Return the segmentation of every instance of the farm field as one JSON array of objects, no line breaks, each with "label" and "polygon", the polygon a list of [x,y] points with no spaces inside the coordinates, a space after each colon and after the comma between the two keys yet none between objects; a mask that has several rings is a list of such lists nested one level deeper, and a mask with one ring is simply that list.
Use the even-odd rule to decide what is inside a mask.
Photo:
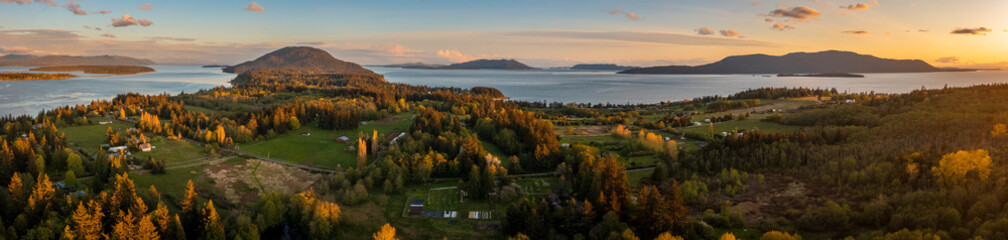
[{"label": "farm field", "polygon": [[[132,127],[132,126],[116,122],[111,123],[113,124],[96,124],[76,126],[65,127],[58,129],[65,134],[69,147],[73,148],[77,148],[89,153],[95,153],[100,146],[107,143],[105,133],[109,127],[116,131],[125,132],[125,129]],[[95,121],[105,121],[104,118],[96,118]]]},{"label": "farm field", "polygon": [[[342,136],[346,136],[355,142],[360,132],[370,135],[373,130],[377,130],[380,135],[395,132],[405,132],[410,125],[414,114],[410,113],[402,113],[382,120],[369,122],[354,130],[327,130],[316,127],[313,123],[303,124],[300,130],[289,132],[266,141],[240,146],[239,150],[274,159],[288,162],[329,169],[344,168],[356,165],[356,152],[346,151],[349,143],[340,143],[335,140]],[[311,133],[307,137],[302,133]]]}]

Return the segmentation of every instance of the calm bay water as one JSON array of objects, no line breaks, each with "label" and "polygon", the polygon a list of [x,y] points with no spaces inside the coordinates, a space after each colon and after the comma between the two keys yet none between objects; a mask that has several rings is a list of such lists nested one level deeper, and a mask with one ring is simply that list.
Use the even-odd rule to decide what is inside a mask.
[{"label": "calm bay water", "polygon": [[1008,72],[1000,71],[923,73],[869,74],[864,78],[767,77],[748,75],[632,75],[603,72],[557,70],[534,70],[516,71],[494,70],[436,70],[369,67],[373,71],[383,74],[388,81],[418,85],[470,88],[476,86],[485,86],[497,88],[512,99],[531,101],[552,101],[590,103],[656,103],[660,101],[690,99],[697,97],[717,95],[727,95],[748,89],[763,87],[785,87],[836,88],[840,91],[856,92],[905,93],[923,87],[936,88],[996,83],[1008,83]]},{"label": "calm bay water", "polygon": [[[158,94],[162,93],[177,94],[181,92],[195,92],[201,89],[206,89],[227,84],[236,75],[223,73],[219,68],[203,68],[199,66],[150,66],[158,72],[131,75],[115,76],[71,73],[82,77],[59,80],[23,81],[0,81],[0,115],[19,115],[23,114],[34,115],[44,109],[51,109],[58,106],[82,104],[87,104],[96,99],[110,99],[121,93],[134,92],[146,94]],[[29,67],[0,67],[0,72],[21,71],[27,71]]]},{"label": "calm bay water", "polygon": [[[487,86],[499,89],[507,96],[515,100],[605,103],[653,103],[669,100],[679,100],[712,95],[726,95],[753,88],[766,87],[789,87],[836,88],[841,91],[856,92],[904,93],[923,87],[936,88],[998,83],[1008,83],[1008,71],[884,74],[866,74],[866,78],[813,78],[793,77],[785,78],[744,75],[628,75],[603,72],[556,70],[505,71],[501,70],[434,70],[367,67],[372,70],[384,75],[388,81],[406,84],[468,88],[476,86]],[[203,68],[199,66],[153,66],[158,72],[121,76],[107,76],[74,73],[83,77],[61,80],[31,81],[0,81],[0,115],[36,114],[41,110],[65,105],[86,104],[95,99],[110,99],[119,93],[136,92],[147,94],[193,92],[227,84],[236,75],[223,73],[217,68]],[[0,71],[27,71],[28,67],[0,67]]]}]

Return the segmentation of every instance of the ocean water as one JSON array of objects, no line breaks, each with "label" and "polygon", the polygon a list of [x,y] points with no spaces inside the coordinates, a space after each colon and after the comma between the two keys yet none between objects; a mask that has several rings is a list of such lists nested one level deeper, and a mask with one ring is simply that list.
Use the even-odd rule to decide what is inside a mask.
[{"label": "ocean water", "polygon": [[[117,76],[92,74],[72,73],[81,77],[60,80],[20,81],[0,81],[0,115],[19,115],[23,114],[34,115],[44,109],[51,109],[58,106],[83,104],[87,104],[96,99],[110,99],[121,93],[135,92],[146,94],[158,94],[162,93],[177,94],[183,92],[193,92],[227,84],[235,75],[221,72],[220,68],[203,68],[199,66],[152,66],[157,72]],[[0,72],[12,72],[27,71],[30,67],[0,67]]]},{"label": "ocean water", "polygon": [[775,77],[765,77],[761,75],[639,75],[617,74],[613,72],[556,70],[439,70],[368,67],[372,70],[384,75],[388,81],[418,85],[470,88],[476,86],[494,87],[512,99],[530,101],[550,101],[588,103],[654,103],[670,100],[674,101],[712,95],[727,95],[749,89],[763,87],[786,87],[835,88],[842,92],[906,93],[921,88],[936,88],[998,83],[1008,83],[1008,71],[915,73],[867,74],[862,78]]},{"label": "ocean water", "polygon": [[[840,91],[855,92],[903,93],[922,88],[969,86],[981,84],[1008,83],[1008,71],[921,73],[869,74],[864,78],[765,77],[758,75],[630,75],[599,71],[545,70],[438,70],[367,67],[372,70],[384,75],[388,81],[417,85],[469,88],[476,86],[484,86],[498,88],[511,99],[531,101],[549,101],[591,103],[653,103],[670,100],[674,101],[712,95],[727,95],[748,89],[763,87],[785,87],[836,88]],[[134,92],[149,94],[191,92],[228,84],[235,75],[221,72],[219,68],[203,68],[199,66],[153,66],[158,72],[119,76],[112,76],[74,73],[82,77],[60,80],[26,81],[0,81],[0,115],[37,114],[40,110],[66,105],[86,104],[96,99],[110,99],[119,93]],[[0,71],[27,71],[28,67],[0,67]]]}]

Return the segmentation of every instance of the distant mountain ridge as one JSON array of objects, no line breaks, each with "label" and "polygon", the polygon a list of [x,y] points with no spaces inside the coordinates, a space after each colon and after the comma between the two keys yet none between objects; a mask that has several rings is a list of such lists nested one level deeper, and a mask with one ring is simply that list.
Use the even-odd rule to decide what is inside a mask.
[{"label": "distant mountain ridge", "polygon": [[639,68],[641,67],[629,66],[622,66],[614,64],[576,64],[569,69],[576,70],[611,70],[620,71]]},{"label": "distant mountain ridge", "polygon": [[262,56],[252,61],[248,61],[241,64],[223,68],[224,72],[239,74],[254,70],[268,69],[310,73],[360,74],[374,74],[376,73],[362,67],[358,64],[337,59],[327,52],[321,49],[309,47],[302,47],[285,47]]},{"label": "distant mountain ridge", "polygon": [[536,69],[513,59],[480,59],[467,62],[451,64],[446,68],[453,69],[495,69],[518,70],[523,70]]},{"label": "distant mountain ridge", "polygon": [[56,66],[79,65],[135,65],[155,65],[156,63],[147,59],[141,59],[123,56],[114,56],[110,55],[96,56],[77,56],[55,55],[38,56],[34,55],[5,55],[0,58],[0,66]]},{"label": "distant mountain ridge", "polygon": [[943,69],[937,68],[921,60],[901,60],[880,58],[870,55],[864,55],[852,52],[830,50],[811,53],[800,52],[777,56],[761,54],[734,56],[727,57],[715,63],[697,66],[670,66],[652,67],[626,70],[618,73],[631,74],[767,74],[790,73],[893,73],[916,72],[964,71],[966,69]]}]

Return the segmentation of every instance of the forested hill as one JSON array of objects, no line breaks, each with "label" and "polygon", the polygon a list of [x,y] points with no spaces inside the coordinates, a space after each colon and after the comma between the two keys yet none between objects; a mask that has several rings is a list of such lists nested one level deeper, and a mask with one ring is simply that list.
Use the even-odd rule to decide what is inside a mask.
[{"label": "forested hill", "polygon": [[485,59],[481,59],[462,63],[451,64],[448,68],[453,69],[500,69],[515,70],[519,70],[536,69],[513,59],[503,59],[493,60]]},{"label": "forested hill", "polygon": [[100,56],[75,56],[53,55],[44,56],[26,55],[5,55],[0,58],[0,66],[56,66],[79,65],[132,65],[136,66],[143,65],[155,65],[156,63],[147,59],[140,59],[123,56],[112,56],[108,55]]},{"label": "forested hill", "polygon": [[825,51],[812,53],[799,52],[780,56],[773,56],[762,54],[731,56],[714,63],[697,66],[668,66],[633,69],[620,72],[627,74],[766,74],[789,73],[886,73],[909,72],[927,72],[950,71],[937,68],[921,60],[902,60],[878,58],[874,56],[842,51]]},{"label": "forested hill", "polygon": [[362,67],[358,64],[337,59],[324,50],[310,47],[286,47],[267,54],[254,60],[233,66],[224,68],[224,72],[241,74],[250,71],[260,69],[282,69],[289,72],[293,71],[311,73],[350,74],[375,74],[375,73]]}]

